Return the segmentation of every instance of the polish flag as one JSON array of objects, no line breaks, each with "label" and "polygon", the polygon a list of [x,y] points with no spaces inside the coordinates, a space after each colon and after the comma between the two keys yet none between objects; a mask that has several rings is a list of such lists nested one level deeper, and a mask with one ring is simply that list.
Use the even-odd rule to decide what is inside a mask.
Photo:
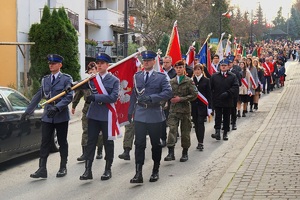
[{"label": "polish flag", "polygon": [[179,36],[177,26],[177,21],[175,21],[174,24],[171,35],[170,39],[166,53],[166,57],[167,55],[172,57],[172,64],[174,67],[174,64],[178,61],[182,59],[181,53],[180,44]]},{"label": "polish flag", "polygon": [[228,11],[224,13],[221,15],[227,18],[230,18],[232,15],[232,11]]}]

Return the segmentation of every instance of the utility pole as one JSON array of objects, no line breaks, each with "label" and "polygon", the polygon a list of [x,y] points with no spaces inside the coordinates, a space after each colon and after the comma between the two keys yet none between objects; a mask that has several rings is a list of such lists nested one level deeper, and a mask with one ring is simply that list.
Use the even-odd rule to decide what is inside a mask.
[{"label": "utility pole", "polygon": [[124,58],[128,56],[128,0],[125,0],[124,16]]}]

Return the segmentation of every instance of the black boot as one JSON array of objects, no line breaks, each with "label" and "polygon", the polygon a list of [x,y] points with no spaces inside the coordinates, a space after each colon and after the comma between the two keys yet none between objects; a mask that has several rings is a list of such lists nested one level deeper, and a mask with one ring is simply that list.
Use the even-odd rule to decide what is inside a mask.
[{"label": "black boot", "polygon": [[250,105],[250,112],[253,112],[253,105]]},{"label": "black boot", "polygon": [[156,162],[155,162],[153,167],[152,174],[150,177],[150,180],[148,181],[152,182],[156,182],[159,178],[159,166],[160,164]]},{"label": "black boot", "polygon": [[130,152],[131,148],[127,147],[125,147],[124,150],[124,152],[117,157],[121,158],[119,159],[130,160]]},{"label": "black boot", "polygon": [[226,141],[228,140],[228,136],[227,131],[224,131],[223,136],[223,140]]},{"label": "black boot", "polygon": [[103,158],[102,151],[102,145],[98,147],[97,152],[96,159],[102,159]]},{"label": "black boot", "polygon": [[67,162],[67,158],[61,158],[60,167],[59,171],[57,172],[56,177],[63,177],[67,174],[67,170],[66,166]]},{"label": "black boot", "polygon": [[212,134],[211,137],[217,139],[215,140],[220,140],[221,138],[220,133],[220,129],[216,129],[216,130],[215,134]]},{"label": "black boot", "polygon": [[237,117],[241,117],[240,109],[239,111],[238,109],[237,116]]},{"label": "black boot", "polygon": [[111,170],[112,162],[111,160],[106,160],[105,170],[102,176],[101,175],[101,180],[109,180],[112,176]]},{"label": "black boot", "polygon": [[258,110],[258,103],[254,103],[254,110]]},{"label": "black boot", "polygon": [[40,158],[39,161],[39,169],[34,173],[29,176],[32,178],[47,178],[47,171],[46,167],[47,159],[45,158]]},{"label": "black boot", "polygon": [[168,147],[168,154],[164,159],[164,161],[170,161],[175,160],[174,149],[174,147]]},{"label": "black boot", "polygon": [[237,128],[236,123],[233,123],[232,126],[232,130],[237,130]]},{"label": "black boot", "polygon": [[85,171],[81,177],[80,175],[80,180],[84,180],[93,179],[92,170],[91,172],[92,166],[93,161],[91,160],[86,160],[85,163]]},{"label": "black boot", "polygon": [[85,161],[85,159],[84,155],[86,146],[82,146],[82,155],[76,159],[78,160],[76,161]]},{"label": "black boot", "polygon": [[142,165],[140,164],[136,164],[136,173],[134,177],[130,180],[130,183],[143,183],[142,169]]},{"label": "black boot", "polygon": [[242,117],[246,117],[246,110],[243,110]]},{"label": "black boot", "polygon": [[183,148],[182,155],[181,159],[180,157],[180,162],[186,162],[188,159],[188,148]]}]

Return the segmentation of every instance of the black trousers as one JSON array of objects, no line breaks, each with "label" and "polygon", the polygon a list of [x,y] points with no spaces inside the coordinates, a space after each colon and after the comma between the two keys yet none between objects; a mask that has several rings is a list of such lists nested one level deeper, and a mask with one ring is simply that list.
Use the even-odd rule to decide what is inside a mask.
[{"label": "black trousers", "polygon": [[236,123],[237,115],[237,104],[238,98],[234,98],[233,100],[233,104],[234,104],[232,108],[231,109],[231,123],[234,124]]},{"label": "black trousers", "polygon": [[231,107],[215,107],[215,124],[214,128],[217,129],[221,129],[222,118],[223,116],[223,125],[224,131],[229,131],[230,125],[229,121],[230,117]]},{"label": "black trousers", "polygon": [[263,91],[265,91],[265,88],[267,84],[267,92],[269,92],[271,87],[271,76],[263,76],[265,77],[265,81],[263,85]]},{"label": "black trousers", "polygon": [[47,158],[49,155],[50,150],[52,143],[53,134],[56,129],[58,143],[60,146],[59,150],[61,158],[66,159],[67,159],[68,155],[68,146],[67,137],[69,121],[65,121],[67,122],[57,123],[56,124],[52,123],[42,122],[42,139],[40,151],[40,157],[43,158]]},{"label": "black trousers", "polygon": [[156,163],[160,164],[161,156],[162,152],[162,148],[160,144],[160,139],[161,135],[162,125],[163,122],[155,123],[147,123],[135,121],[134,123],[135,127],[135,163],[138,164],[144,164],[145,157],[146,141],[146,135],[148,134],[150,138],[150,140],[152,147],[151,152],[152,150],[152,160]]},{"label": "black trousers", "polygon": [[202,115],[199,115],[199,112],[196,113],[198,114],[193,115],[193,121],[195,126],[195,130],[198,143],[203,143],[205,132],[205,125],[204,125],[206,117],[208,116],[204,115],[206,116]]},{"label": "black trousers", "polygon": [[89,160],[93,161],[94,159],[96,146],[97,144],[100,131],[102,131],[104,149],[105,151],[105,155],[104,159],[112,162],[114,157],[114,141],[112,140],[108,140],[108,122],[106,121],[101,121],[90,119],[88,119],[88,140],[86,148],[85,155],[86,159]]}]

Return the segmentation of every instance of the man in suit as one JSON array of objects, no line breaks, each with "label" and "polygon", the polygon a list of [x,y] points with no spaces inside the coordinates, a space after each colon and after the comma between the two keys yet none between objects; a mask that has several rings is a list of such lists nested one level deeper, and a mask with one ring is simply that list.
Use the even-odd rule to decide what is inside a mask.
[{"label": "man in suit", "polygon": [[212,94],[212,98],[213,106],[215,110],[215,126],[214,126],[216,133],[211,135],[211,136],[217,140],[220,140],[220,133],[222,118],[223,116],[223,130],[224,128],[223,140],[228,140],[227,134],[229,130],[229,126],[230,112],[233,105],[233,99],[235,94],[238,93],[239,87],[238,81],[236,76],[232,73],[228,71],[228,61],[229,60],[225,59],[220,62],[220,72],[214,73],[210,79],[210,82]]},{"label": "man in suit", "polygon": [[[44,108],[44,112],[42,118],[42,138],[40,151],[39,168],[36,172],[30,175],[31,178],[47,178],[47,172],[46,165],[50,150],[52,137],[55,130],[57,134],[58,142],[60,146],[59,150],[61,159],[59,171],[57,172],[56,177],[64,177],[67,173],[67,168],[66,168],[68,153],[68,144],[67,140],[68,126],[70,118],[69,113],[68,104],[71,103],[73,96],[73,92],[66,92],[65,95],[48,104]],[[67,74],[61,73],[60,70],[63,65],[63,57],[57,54],[49,54],[47,57],[51,74],[47,75],[42,78],[41,86],[31,101],[26,110],[22,116],[21,120],[26,120],[28,116],[32,114],[42,98],[49,99],[57,95],[62,92],[71,85],[72,81],[72,77]]]},{"label": "man in suit", "polygon": [[105,151],[105,162],[106,160],[105,169],[103,175],[101,176],[101,180],[107,180],[112,177],[111,168],[113,162],[114,154],[114,142],[111,134],[113,134],[112,130],[114,125],[117,125],[113,122],[118,119],[110,118],[109,115],[110,111],[113,117],[112,105],[117,101],[119,91],[120,83],[119,79],[107,71],[108,67],[111,62],[111,57],[104,53],[102,53],[96,57],[97,70],[98,74],[89,82],[89,86],[92,94],[86,98],[86,101],[91,102],[87,113],[88,123],[88,140],[86,148],[85,157],[86,158],[85,165],[85,170],[84,175],[80,176],[80,180],[84,180],[93,179],[92,173],[91,169],[94,158],[96,146],[98,139],[100,131],[102,132],[104,149]]},{"label": "man in suit", "polygon": [[145,159],[146,137],[147,133],[150,137],[152,148],[152,158],[154,162],[152,173],[149,182],[156,182],[159,178],[159,171],[162,149],[160,141],[163,121],[166,119],[160,103],[162,101],[166,101],[172,97],[172,90],[165,74],[160,72],[157,72],[153,69],[155,62],[156,53],[152,51],[144,51],[141,53],[143,61],[144,71],[137,72],[134,76],[134,90],[132,93],[130,100],[130,106],[128,112],[128,119],[130,123],[133,115],[135,134],[135,152],[136,174],[130,181],[130,183],[143,183],[142,168]]}]

